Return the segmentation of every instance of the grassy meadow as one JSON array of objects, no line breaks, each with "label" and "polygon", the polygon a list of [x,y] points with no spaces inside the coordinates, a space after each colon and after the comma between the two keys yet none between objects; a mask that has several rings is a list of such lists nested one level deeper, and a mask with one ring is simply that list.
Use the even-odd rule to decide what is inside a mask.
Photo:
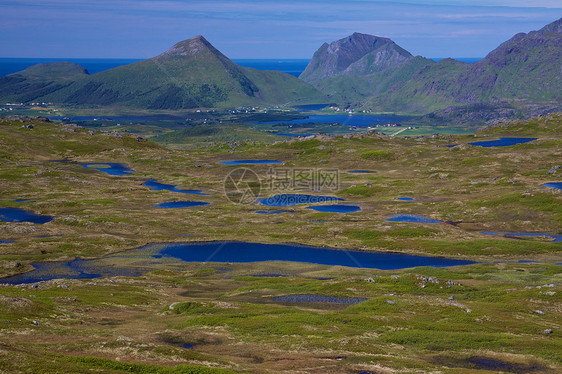
[{"label": "grassy meadow", "polygon": [[[562,244],[548,236],[532,237],[489,236],[481,232],[562,234],[561,191],[542,184],[560,181],[562,153],[562,113],[494,126],[470,135],[392,136],[370,133],[283,139],[241,125],[236,141],[195,128],[181,133],[163,133],[149,140],[125,133],[101,131],[25,117],[0,117],[0,208],[20,208],[55,217],[43,226],[27,222],[0,222],[0,239],[14,242],[0,244],[0,277],[33,271],[32,263],[94,259],[104,264],[143,269],[143,276],[90,279],[60,279],[24,285],[0,285],[0,368],[11,373],[57,372],[74,373],[448,373],[523,372],[554,373],[562,371]],[[281,262],[238,264],[188,263],[177,260],[130,256],[131,250],[152,243],[208,241],[229,240],[268,243],[295,243],[341,249],[393,252],[474,260],[476,264],[461,267],[382,270]],[[311,203],[284,208],[295,214],[257,214],[256,210],[277,210],[256,204],[233,204],[225,195],[225,178],[240,166],[250,168],[261,180],[260,198],[288,192],[336,196],[361,207],[361,212],[348,214],[324,213],[306,209]],[[290,170],[337,170],[339,182],[336,188],[302,188],[302,174],[290,176],[288,189],[274,191],[266,185],[272,167]],[[536,136],[536,141],[504,148],[486,148],[467,145],[472,141],[493,140],[501,136]],[[311,295],[368,300],[355,304],[277,301],[276,296]],[[80,163],[122,162],[135,173],[118,177],[83,167]],[[187,190],[201,190],[205,195],[152,190],[142,184],[149,178]],[[393,214],[420,214],[443,223],[402,223],[386,221]],[[283,165],[226,166],[221,160],[278,159]],[[155,204],[183,200],[210,202],[209,206],[161,210]],[[370,173],[349,173],[360,168]]]}]

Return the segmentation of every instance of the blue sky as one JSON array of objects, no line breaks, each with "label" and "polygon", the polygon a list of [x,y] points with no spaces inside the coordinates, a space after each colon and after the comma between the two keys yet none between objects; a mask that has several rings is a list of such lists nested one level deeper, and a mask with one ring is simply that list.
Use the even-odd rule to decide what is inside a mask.
[{"label": "blue sky", "polygon": [[562,0],[523,1],[519,0],[422,0],[418,1],[338,0],[131,0],[0,0],[0,57],[105,58],[147,58],[161,53],[176,42],[201,34],[230,58],[309,58],[322,43],[336,40],[357,32],[389,37],[413,54],[428,57],[481,57],[518,32],[527,32],[538,29],[562,16]]}]

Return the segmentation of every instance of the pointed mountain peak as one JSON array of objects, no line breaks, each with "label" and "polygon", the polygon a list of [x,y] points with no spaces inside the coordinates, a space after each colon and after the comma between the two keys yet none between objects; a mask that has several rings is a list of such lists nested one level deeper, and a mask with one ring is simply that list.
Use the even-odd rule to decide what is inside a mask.
[{"label": "pointed mountain peak", "polygon": [[198,35],[194,37],[177,43],[165,52],[156,57],[165,57],[190,56],[194,56],[204,51],[210,51],[214,54],[221,53],[213,47],[202,35]]},{"label": "pointed mountain peak", "polygon": [[351,40],[361,41],[359,40],[374,41],[379,41],[377,40],[392,42],[389,38],[386,38],[373,35],[356,32],[355,32],[350,36],[347,38]]},{"label": "pointed mountain peak", "polygon": [[310,63],[300,77],[302,79],[308,82],[319,80],[342,74],[366,74],[400,64],[413,57],[410,53],[400,47],[390,39],[356,32],[349,36],[333,42],[329,44],[324,44],[314,55]]},{"label": "pointed mountain peak", "polygon": [[372,35],[355,32],[351,35],[345,38],[335,41],[329,45],[331,51],[338,51],[341,49],[351,49],[358,53],[365,54],[379,47],[384,44],[394,44],[393,40]]}]

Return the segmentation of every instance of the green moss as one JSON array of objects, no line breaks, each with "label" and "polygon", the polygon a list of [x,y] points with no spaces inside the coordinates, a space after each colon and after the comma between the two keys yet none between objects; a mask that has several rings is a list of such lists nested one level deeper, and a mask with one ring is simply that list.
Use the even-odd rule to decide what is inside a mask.
[{"label": "green moss", "polygon": [[117,373],[119,372],[145,374],[233,374],[237,372],[230,370],[191,365],[180,365],[172,367],[167,367],[148,364],[130,363],[114,361],[108,359],[93,357],[82,356],[80,357],[66,357],[64,359],[74,363],[78,363],[86,369],[100,369],[106,372],[110,370]]},{"label": "green moss", "polygon": [[361,154],[361,158],[369,160],[389,160],[393,159],[394,155],[392,152],[380,150],[372,150]]},{"label": "green moss", "polygon": [[380,193],[384,191],[384,187],[370,186],[372,187],[364,186],[354,186],[356,187],[351,187],[341,191],[339,193],[343,195],[358,196],[373,196]]}]

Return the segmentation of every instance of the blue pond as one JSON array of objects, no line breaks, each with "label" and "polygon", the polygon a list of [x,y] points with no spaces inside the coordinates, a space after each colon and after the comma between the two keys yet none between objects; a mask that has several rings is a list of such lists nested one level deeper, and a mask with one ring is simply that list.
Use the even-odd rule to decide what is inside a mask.
[{"label": "blue pond", "polygon": [[200,190],[186,190],[178,189],[175,185],[160,183],[153,179],[151,179],[146,181],[143,185],[144,186],[148,187],[153,190],[158,191],[163,190],[167,190],[173,192],[193,194],[202,195],[206,195]]},{"label": "blue pond", "polygon": [[36,270],[26,273],[6,278],[0,279],[0,283],[18,284],[23,283],[32,283],[56,279],[89,279],[101,277],[122,276],[140,276],[150,269],[115,267],[107,264],[109,259],[116,258],[137,258],[144,259],[149,258],[158,259],[163,257],[172,258],[187,262],[241,263],[267,261],[285,261],[344,266],[359,268],[394,269],[400,269],[420,266],[443,267],[474,264],[470,261],[437,257],[426,257],[401,254],[330,249],[288,244],[272,245],[268,244],[237,242],[205,242],[202,243],[153,244],[122,254],[110,256],[104,259],[94,260],[82,260],[78,259],[70,262],[52,262],[36,264],[32,264]]},{"label": "blue pond", "polygon": [[494,147],[513,146],[513,145],[526,143],[538,139],[536,138],[501,138],[498,140],[486,141],[482,141],[469,143],[470,145],[484,147]]},{"label": "blue pond", "polygon": [[449,145],[446,145],[447,148],[453,148],[457,146],[459,144],[453,144]]},{"label": "blue pond", "polygon": [[247,165],[272,164],[280,164],[284,163],[282,161],[270,160],[235,160],[233,161],[222,161],[221,164],[232,166],[239,165]]},{"label": "blue pond", "polygon": [[38,224],[44,224],[53,220],[53,217],[44,215],[38,215],[33,212],[22,209],[16,208],[0,208],[0,221],[9,222],[30,222]]},{"label": "blue pond", "polygon": [[347,172],[350,173],[360,173],[358,174],[365,173],[374,173],[374,171],[368,170],[351,170]]},{"label": "blue pond", "polygon": [[544,186],[557,189],[562,189],[562,182],[551,182],[553,183],[548,183],[542,185]]},{"label": "blue pond", "polygon": [[364,298],[340,298],[324,296],[316,295],[290,295],[286,296],[274,297],[273,300],[288,303],[327,303],[350,304],[355,304],[368,300]]},{"label": "blue pond", "polygon": [[132,170],[124,165],[119,163],[82,163],[81,165],[86,168],[98,170],[106,173],[110,175],[126,175],[133,174]]},{"label": "blue pond", "polygon": [[189,201],[175,201],[173,202],[167,202],[154,205],[152,206],[154,207],[167,209],[178,208],[182,208],[200,206],[206,206],[211,204],[207,202]]},{"label": "blue pond", "polygon": [[354,205],[339,205],[335,204],[337,205],[332,205],[314,206],[306,208],[307,209],[315,210],[320,212],[341,213],[351,213],[360,211],[362,209],[358,206]]},{"label": "blue pond", "polygon": [[6,278],[0,279],[0,283],[18,284],[25,283],[32,283],[62,278],[67,279],[90,279],[102,277],[121,276],[139,276],[143,273],[136,269],[115,268],[106,266],[90,266],[91,261],[78,259],[70,262],[50,262],[31,265],[37,270],[26,273]]},{"label": "blue pond", "polygon": [[0,240],[0,244],[7,244],[14,243],[14,241],[12,240]]},{"label": "blue pond", "polygon": [[16,199],[12,201],[15,202],[20,202],[35,203],[35,201],[26,199]]},{"label": "blue pond", "polygon": [[514,238],[521,237],[548,237],[554,239],[553,243],[554,242],[562,242],[562,235],[556,235],[541,233],[524,233],[502,232],[482,232],[483,235],[497,236],[501,236],[509,238],[510,237]]},{"label": "blue pond", "polygon": [[397,200],[402,201],[414,201],[414,199],[409,197],[400,197],[398,198],[397,199]]},{"label": "blue pond", "polygon": [[330,104],[309,104],[307,105],[301,105],[295,106],[295,109],[302,111],[314,111],[321,110],[327,107]]},{"label": "blue pond", "polygon": [[186,343],[181,346],[186,349],[191,349],[195,347],[195,345],[193,344]]},{"label": "blue pond", "polygon": [[187,262],[199,262],[240,263],[270,261],[286,261],[365,268],[390,269],[400,269],[421,266],[443,267],[471,264],[475,263],[471,261],[434,257],[417,256],[402,254],[330,249],[290,244],[268,244],[237,242],[206,242],[198,243],[163,244],[163,249],[159,251],[162,255],[177,258]]},{"label": "blue pond", "polygon": [[378,124],[387,123],[395,123],[410,119],[413,117],[385,115],[354,115],[342,114],[326,115],[320,114],[322,115],[311,115],[306,118],[289,120],[273,121],[264,122],[270,124],[277,124],[281,123],[285,124],[298,124],[317,123],[328,124],[337,123],[344,126],[366,127]]},{"label": "blue pond", "polygon": [[401,222],[422,223],[442,223],[442,221],[431,219],[427,217],[420,215],[406,214],[402,214],[404,215],[393,215],[388,218],[387,221],[394,222]]},{"label": "blue pond", "polygon": [[281,194],[266,198],[257,200],[260,203],[267,206],[273,206],[278,207],[287,206],[291,206],[308,203],[308,204],[315,203],[333,202],[340,201],[344,201],[344,199],[328,196],[320,196],[301,194]]},{"label": "blue pond", "polygon": [[267,211],[261,210],[262,211],[257,211],[254,213],[263,214],[274,214],[291,213],[295,213],[294,211],[280,210],[271,211]]}]

